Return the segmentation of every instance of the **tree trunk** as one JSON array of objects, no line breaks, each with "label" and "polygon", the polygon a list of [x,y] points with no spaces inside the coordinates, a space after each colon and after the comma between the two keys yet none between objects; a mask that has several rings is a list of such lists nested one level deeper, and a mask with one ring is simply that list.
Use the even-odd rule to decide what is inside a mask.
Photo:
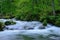
[{"label": "tree trunk", "polygon": [[56,15],[55,10],[55,5],[54,0],[52,0],[52,7],[53,15],[55,16]]}]

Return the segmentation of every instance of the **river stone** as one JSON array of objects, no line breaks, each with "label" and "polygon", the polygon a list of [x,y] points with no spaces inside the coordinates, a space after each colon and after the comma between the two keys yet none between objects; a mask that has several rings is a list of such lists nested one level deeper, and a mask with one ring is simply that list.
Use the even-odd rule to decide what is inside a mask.
[{"label": "river stone", "polygon": [[33,27],[32,27],[24,26],[25,31],[26,30],[31,30],[35,28]]},{"label": "river stone", "polygon": [[41,24],[39,27],[39,29],[46,29],[44,28],[46,27]]}]

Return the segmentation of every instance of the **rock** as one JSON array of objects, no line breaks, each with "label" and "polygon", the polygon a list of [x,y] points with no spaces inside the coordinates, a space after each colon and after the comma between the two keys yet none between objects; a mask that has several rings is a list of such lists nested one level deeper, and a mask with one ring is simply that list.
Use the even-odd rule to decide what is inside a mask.
[{"label": "rock", "polygon": [[30,30],[35,28],[34,27],[24,26],[25,31],[26,30]]},{"label": "rock", "polygon": [[2,22],[0,22],[0,31],[3,31],[5,27],[4,23]]},{"label": "rock", "polygon": [[39,29],[46,29],[44,28],[46,27],[41,24],[39,27]]},{"label": "rock", "polygon": [[28,28],[28,30],[33,29],[35,28]]}]

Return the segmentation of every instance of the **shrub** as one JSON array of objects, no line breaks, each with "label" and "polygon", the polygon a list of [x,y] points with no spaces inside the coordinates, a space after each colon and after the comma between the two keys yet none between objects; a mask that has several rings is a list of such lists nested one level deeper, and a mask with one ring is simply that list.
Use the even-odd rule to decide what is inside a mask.
[{"label": "shrub", "polygon": [[39,16],[40,17],[38,13],[35,13],[27,12],[24,14],[25,13],[21,13],[17,15],[16,16],[15,18],[19,20],[28,21],[34,21],[39,20]]},{"label": "shrub", "polygon": [[9,16],[4,16],[4,19],[9,19],[11,17]]},{"label": "shrub", "polygon": [[57,18],[55,24],[55,25],[60,27],[60,18]]},{"label": "shrub", "polygon": [[10,19],[14,18],[14,15],[6,15],[2,18],[6,19]]},{"label": "shrub", "polygon": [[41,16],[40,19],[41,23],[42,22],[47,18],[45,16]]},{"label": "shrub", "polygon": [[56,19],[55,20],[55,16],[48,16],[47,21],[49,23],[54,24]]},{"label": "shrub", "polygon": [[17,23],[13,21],[12,21],[7,21],[6,20],[5,25],[13,25]]}]

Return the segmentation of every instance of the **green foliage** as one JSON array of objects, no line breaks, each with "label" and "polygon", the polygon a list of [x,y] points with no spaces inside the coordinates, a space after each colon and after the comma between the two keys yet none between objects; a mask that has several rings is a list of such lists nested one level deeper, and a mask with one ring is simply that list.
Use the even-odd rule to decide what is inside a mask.
[{"label": "green foliage", "polygon": [[55,25],[60,27],[60,18],[57,18],[55,24]]},{"label": "green foliage", "polygon": [[4,23],[0,22],[0,31],[4,31],[3,30],[5,26]]},{"label": "green foliage", "polygon": [[48,16],[47,21],[48,19],[48,23],[50,23],[54,24],[56,19],[55,20],[55,16]]},{"label": "green foliage", "polygon": [[17,23],[13,21],[12,21],[7,21],[6,20],[5,25],[13,25]]},{"label": "green foliage", "polygon": [[41,13],[40,16],[40,21],[42,22],[47,19],[48,16],[47,13],[43,14],[45,13]]},{"label": "green foliage", "polygon": [[43,23],[44,26],[47,26],[47,20],[44,20]]},{"label": "green foliage", "polygon": [[15,6],[13,1],[15,0],[11,1],[13,0],[0,0],[0,15],[5,16],[1,18],[3,18],[8,15],[11,14],[9,15],[14,14],[15,10]]},{"label": "green foliage", "polygon": [[[43,22],[44,25],[48,23],[54,24],[55,25],[60,26],[59,23],[60,25],[60,19],[59,21],[60,15],[59,16],[60,11],[60,1],[58,0],[54,0],[54,6],[53,4],[56,14],[56,16],[53,15],[53,9],[52,4],[52,0],[47,1],[49,0],[0,0],[0,18],[15,18],[19,20],[30,21],[39,21]],[[12,24],[10,23],[6,22],[8,23],[6,24]]]},{"label": "green foliage", "polygon": [[39,20],[39,16],[40,18],[39,14],[35,13],[37,14],[29,13],[28,12],[24,14],[25,13],[22,13],[18,14],[15,18],[20,20],[31,21],[36,20],[34,21]]}]

